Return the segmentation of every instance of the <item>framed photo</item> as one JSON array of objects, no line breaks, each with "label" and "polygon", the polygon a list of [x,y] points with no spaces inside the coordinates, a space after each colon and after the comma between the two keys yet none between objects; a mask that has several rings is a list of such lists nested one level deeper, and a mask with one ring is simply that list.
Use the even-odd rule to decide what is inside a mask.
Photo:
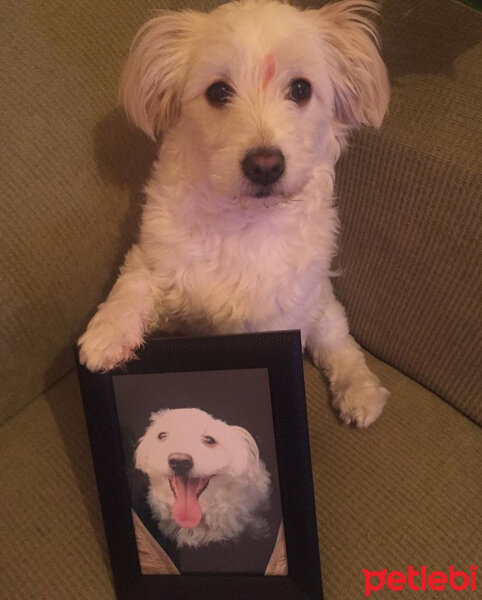
[{"label": "framed photo", "polygon": [[92,373],[77,362],[79,377],[117,597],[123,600],[321,600],[322,592],[306,411],[300,334],[295,331],[188,338],[152,338],[138,353],[139,359],[106,374]]}]

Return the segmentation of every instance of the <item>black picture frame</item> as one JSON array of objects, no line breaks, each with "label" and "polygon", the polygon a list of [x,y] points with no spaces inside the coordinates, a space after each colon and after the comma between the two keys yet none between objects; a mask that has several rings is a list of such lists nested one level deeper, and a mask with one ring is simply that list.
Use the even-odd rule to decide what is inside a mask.
[{"label": "black picture frame", "polygon": [[[138,352],[138,359],[108,373],[92,373],[79,363],[76,350],[77,369],[84,407],[117,598],[121,600],[256,600],[322,600],[321,577],[303,373],[301,340],[299,330],[262,333],[197,337],[163,337],[150,339]],[[115,396],[114,381],[115,376],[163,373],[183,373],[262,368],[268,372],[279,483],[288,567],[287,575],[216,574],[146,575],[141,572],[131,512],[131,498]]]}]

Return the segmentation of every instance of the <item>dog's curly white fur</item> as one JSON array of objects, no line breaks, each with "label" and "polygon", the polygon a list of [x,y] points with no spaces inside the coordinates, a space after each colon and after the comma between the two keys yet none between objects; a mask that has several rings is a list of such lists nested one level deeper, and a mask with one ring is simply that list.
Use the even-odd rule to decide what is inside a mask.
[{"label": "dog's curly white fur", "polygon": [[[150,483],[148,495],[148,503],[161,531],[180,546],[198,547],[209,543],[236,539],[247,530],[255,537],[266,534],[268,526],[260,511],[267,508],[270,485],[270,476],[259,456],[258,446],[249,432],[238,426],[231,426],[199,409],[188,408],[158,411],[151,416],[151,423],[140,440],[135,455],[135,466],[148,475]],[[187,460],[187,468],[183,466],[182,459]],[[181,474],[177,474],[176,468],[181,468]]]},{"label": "dog's curly white fur", "polygon": [[[316,364],[326,370],[342,421],[368,427],[380,414],[389,394],[367,367],[361,351],[349,333],[345,312],[332,292],[330,265],[335,250],[338,221],[333,199],[334,167],[350,131],[363,125],[380,127],[389,101],[388,75],[378,51],[376,30],[369,17],[377,8],[370,0],[343,0],[315,10],[303,10],[271,0],[243,0],[221,6],[208,14],[187,11],[163,13],[145,24],[137,35],[122,78],[121,99],[131,120],[153,138],[163,131],[163,144],[148,184],[139,240],[126,256],[118,281],[79,341],[81,361],[93,370],[108,370],[133,357],[147,333],[155,327],[186,332],[245,332],[293,328],[301,329],[303,343],[311,352]],[[284,172],[271,186],[254,184],[242,166],[247,155],[258,148],[271,149],[282,155]],[[224,82],[229,93],[219,104],[211,102],[206,92],[215,82]],[[311,96],[301,103],[291,94],[293,83],[301,80],[311,85]]]}]

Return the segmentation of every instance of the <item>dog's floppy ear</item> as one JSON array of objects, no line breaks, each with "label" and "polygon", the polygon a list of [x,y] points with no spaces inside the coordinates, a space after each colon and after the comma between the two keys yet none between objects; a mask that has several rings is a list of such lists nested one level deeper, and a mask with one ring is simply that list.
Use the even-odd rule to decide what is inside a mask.
[{"label": "dog's floppy ear", "polygon": [[135,38],[121,78],[120,91],[120,101],[131,121],[153,139],[164,129],[170,125],[180,113],[182,89],[193,44],[193,37],[198,21],[203,18],[202,14],[189,11],[178,12],[166,11],[142,25]]},{"label": "dog's floppy ear", "polygon": [[309,11],[316,13],[328,64],[329,73],[335,93],[335,116],[342,125],[350,129],[365,125],[377,127],[381,125],[387,109],[390,95],[388,78],[386,68],[380,56],[378,36],[374,25],[367,15],[375,16],[378,12],[378,6],[370,0],[342,0],[335,3],[330,3],[315,11]]},{"label": "dog's floppy ear", "polygon": [[148,454],[146,446],[146,441],[145,436],[139,440],[134,456],[134,464],[136,468],[146,473],[148,472]]},{"label": "dog's floppy ear", "polygon": [[163,409],[151,413],[150,418],[150,424],[143,437],[140,438],[137,445],[134,456],[134,464],[136,468],[147,474],[149,473],[149,458],[152,444],[151,443],[153,430],[152,425],[164,414],[169,412],[169,409]]},{"label": "dog's floppy ear", "polygon": [[241,476],[252,475],[257,471],[259,464],[259,449],[252,435],[245,429],[239,426],[230,426],[230,430],[233,434],[238,443],[234,445],[235,455],[235,463],[234,463],[236,474]]}]

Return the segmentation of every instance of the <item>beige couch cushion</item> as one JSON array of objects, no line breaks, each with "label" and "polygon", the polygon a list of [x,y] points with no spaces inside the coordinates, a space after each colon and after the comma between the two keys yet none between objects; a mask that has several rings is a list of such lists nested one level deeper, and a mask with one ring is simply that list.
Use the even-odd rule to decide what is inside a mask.
[{"label": "beige couch cushion", "polygon": [[[482,530],[476,525],[482,521],[482,480],[479,476],[482,439],[480,428],[428,391],[385,364],[368,357],[371,367],[394,393],[381,420],[367,430],[357,430],[340,425],[328,403],[326,383],[312,364],[305,363],[305,369],[325,600],[345,600],[364,597],[362,569],[406,570],[410,564],[445,570],[452,564],[467,571],[469,563],[479,558],[482,545]],[[0,537],[2,541],[1,579],[3,597],[16,600],[108,600],[114,598],[84,421],[75,373],[70,374],[2,427],[0,435]],[[458,599],[461,595],[449,590],[442,597]],[[376,594],[381,600],[392,597],[382,591]],[[401,598],[410,597],[409,593],[399,592]]]},{"label": "beige couch cushion", "polygon": [[454,1],[428,0],[399,0],[386,2],[382,12],[383,52],[390,73],[393,91],[388,117],[380,133],[366,131],[355,138],[351,150],[340,160],[337,176],[342,230],[340,264],[343,274],[336,282],[337,292],[347,309],[352,330],[364,347],[429,388],[482,424],[482,151],[482,14]]}]

